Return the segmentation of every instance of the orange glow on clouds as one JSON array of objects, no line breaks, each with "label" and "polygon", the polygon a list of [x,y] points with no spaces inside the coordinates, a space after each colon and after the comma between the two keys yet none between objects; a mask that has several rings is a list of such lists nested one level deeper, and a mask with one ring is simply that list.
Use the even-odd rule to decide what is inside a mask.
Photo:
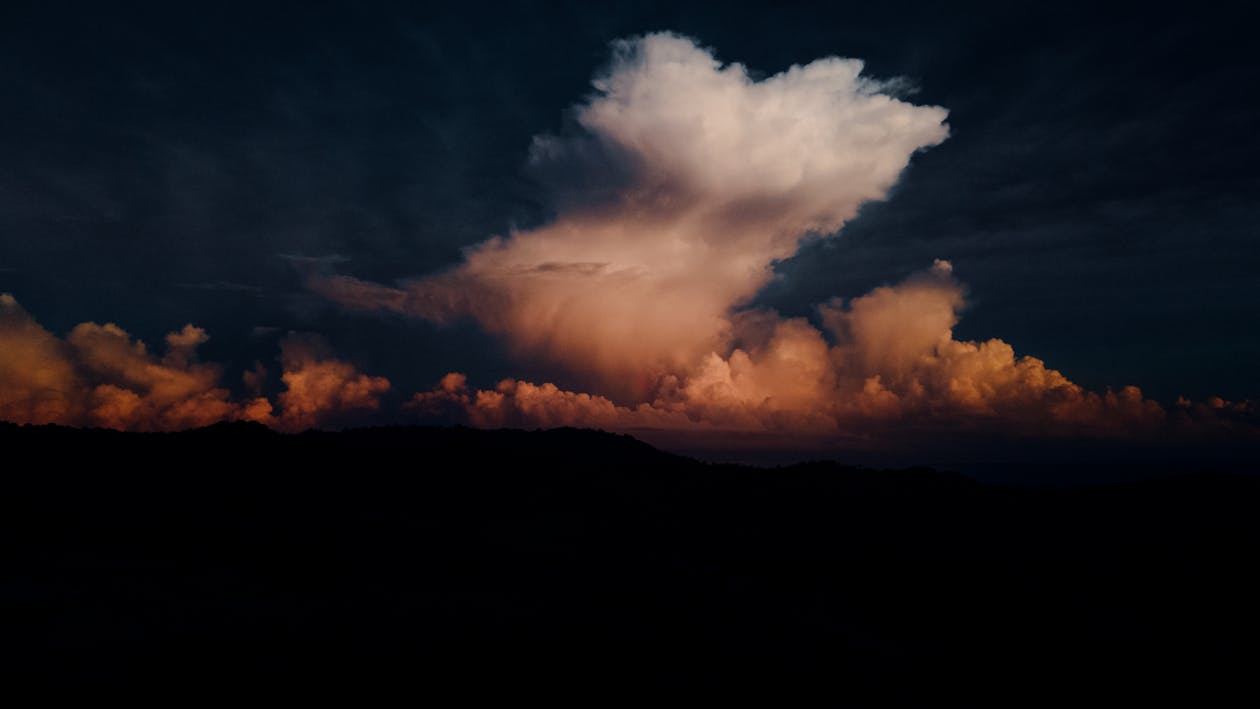
[{"label": "orange glow on clouds", "polygon": [[710,351],[690,368],[662,378],[651,401],[620,407],[607,397],[561,390],[553,385],[506,380],[493,390],[470,391],[462,374],[447,375],[435,390],[416,395],[412,405],[428,412],[462,408],[476,425],[595,426],[620,430],[681,429],[845,435],[875,434],[897,424],[935,420],[1042,435],[1140,436],[1161,427],[1167,413],[1133,386],[1100,394],[1085,390],[1035,358],[1018,356],[1003,341],[970,342],[953,339],[952,330],[963,302],[961,287],[942,261],[930,270],[895,286],[880,288],[848,303],[832,302],[819,308],[827,334],[802,319],[783,319],[766,312],[746,313],[733,324],[741,340],[757,343],[722,356]]},{"label": "orange glow on clouds", "polygon": [[[536,137],[530,161],[557,184],[558,217],[542,227],[490,239],[468,251],[463,263],[450,271],[389,286],[339,275],[312,277],[311,288],[350,309],[397,312],[441,323],[468,317],[505,339],[519,358],[555,364],[583,391],[510,379],[480,390],[456,372],[408,402],[412,410],[487,426],[588,426],[614,430],[805,435],[837,440],[928,428],[1056,436],[1147,437],[1169,430],[1226,430],[1256,415],[1254,402],[1180,403],[1167,410],[1132,387],[1093,393],[999,339],[958,341],[952,333],[965,306],[964,290],[947,261],[856,298],[819,304],[812,319],[786,317],[747,305],[774,276],[774,262],[792,257],[805,240],[836,232],[868,201],[885,198],[915,153],[946,141],[945,109],[908,103],[885,93],[887,85],[864,77],[858,60],[826,58],[756,81],[738,64],[723,65],[691,40],[665,33],[617,43],[610,68],[593,82],[597,93],[575,113],[582,135]],[[46,332],[6,294],[0,298],[0,420],[166,431],[227,419],[250,419],[291,431],[323,424],[343,411],[375,411],[391,384],[330,355],[315,338],[291,337],[282,342],[282,390],[274,402],[260,395],[265,371],[246,372],[245,383],[257,396],[235,401],[219,383],[221,368],[197,360],[195,349],[208,335],[192,325],[167,336],[161,357],[114,325],[80,324],[62,340]]]},{"label": "orange glow on clouds", "polygon": [[[22,423],[95,426],[125,430],[178,430],[238,419],[259,421],[283,430],[298,430],[322,424],[329,416],[347,410],[377,408],[379,395],[390,389],[387,379],[360,374],[352,365],[322,354],[315,339],[292,336],[281,342],[285,390],[278,395],[279,413],[275,414],[271,401],[259,396],[238,402],[220,385],[221,367],[197,360],[196,347],[209,339],[205,331],[191,325],[166,336],[166,353],[160,357],[115,324],[80,323],[62,340],[40,326],[9,293],[0,296],[0,420]],[[259,374],[251,371],[245,377],[257,391]]]}]

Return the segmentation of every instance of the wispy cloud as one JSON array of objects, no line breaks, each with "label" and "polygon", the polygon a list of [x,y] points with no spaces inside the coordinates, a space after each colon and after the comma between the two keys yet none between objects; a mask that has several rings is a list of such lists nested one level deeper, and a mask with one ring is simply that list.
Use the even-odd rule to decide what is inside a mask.
[{"label": "wispy cloud", "polygon": [[196,290],[250,293],[260,293],[264,291],[263,287],[246,284],[219,280],[214,281],[194,282],[188,282],[174,283],[173,285],[179,288]]},{"label": "wispy cloud", "polygon": [[280,253],[275,255],[281,259],[292,263],[306,265],[333,265],[348,262],[350,258],[340,254],[314,255],[310,255],[283,253]]}]

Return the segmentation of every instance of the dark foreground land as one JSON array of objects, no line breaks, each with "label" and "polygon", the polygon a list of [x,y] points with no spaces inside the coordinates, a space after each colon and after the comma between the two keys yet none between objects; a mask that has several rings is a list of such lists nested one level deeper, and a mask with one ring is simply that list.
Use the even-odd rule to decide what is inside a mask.
[{"label": "dark foreground land", "polygon": [[935,707],[948,698],[1023,706],[1051,696],[1089,705],[1101,699],[1255,697],[1260,638],[1260,485],[1254,477],[1199,474],[1101,488],[1037,489],[991,486],[928,470],[872,471],[820,463],[773,470],[709,465],[659,452],[628,437],[574,430],[531,432],[399,428],[285,436],[240,423],[178,434],[133,434],[0,425],[0,626],[6,684],[165,687],[173,700],[260,682],[285,691],[394,691],[410,701],[453,689],[463,695],[575,696],[600,700],[662,690],[769,691],[782,697],[813,689],[827,704],[858,697]]}]

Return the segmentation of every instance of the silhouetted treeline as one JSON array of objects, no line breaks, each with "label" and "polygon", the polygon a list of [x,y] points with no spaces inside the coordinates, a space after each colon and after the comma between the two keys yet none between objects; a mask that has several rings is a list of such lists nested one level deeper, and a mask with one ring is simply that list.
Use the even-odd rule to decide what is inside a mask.
[{"label": "silhouetted treeline", "polygon": [[711,465],[664,453],[628,437],[568,429],[534,432],[404,427],[284,436],[250,424],[225,424],[179,434],[141,434],[0,425],[0,536],[4,674],[12,681],[67,687],[163,685],[185,692],[262,682],[291,690],[397,690],[413,701],[453,688],[469,698],[484,694],[576,695],[594,702],[644,691],[817,692],[829,703],[856,697],[921,705],[988,697],[1016,706],[1051,697],[1089,702],[1150,696],[1203,699],[1202,692],[1250,691],[1260,637],[1260,486],[1254,477],[1199,474],[1098,488],[1039,489],[992,486],[928,469],[877,471],[820,463],[773,469]]}]

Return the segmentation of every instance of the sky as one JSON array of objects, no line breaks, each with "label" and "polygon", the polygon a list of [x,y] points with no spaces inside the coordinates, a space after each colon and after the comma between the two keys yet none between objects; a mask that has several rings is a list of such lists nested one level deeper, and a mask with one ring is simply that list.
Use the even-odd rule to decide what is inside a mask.
[{"label": "sky", "polygon": [[637,432],[677,449],[885,450],[923,441],[970,441],[970,435],[1130,441],[1182,437],[1201,448],[1253,436],[1260,390],[1258,145],[1260,67],[1243,16],[1207,2],[1166,13],[1144,6],[893,3],[638,3],[152,5],[6,7],[0,20],[0,294],[0,419],[142,429],[180,428],[235,417],[282,428],[428,422],[523,426],[586,425]]}]

